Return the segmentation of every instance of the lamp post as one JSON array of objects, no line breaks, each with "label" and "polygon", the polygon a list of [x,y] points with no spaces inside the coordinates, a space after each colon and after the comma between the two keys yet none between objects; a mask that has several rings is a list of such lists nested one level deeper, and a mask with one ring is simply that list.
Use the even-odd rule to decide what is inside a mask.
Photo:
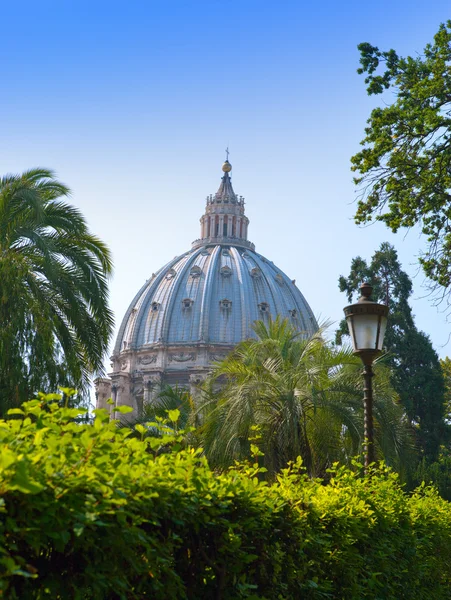
[{"label": "lamp post", "polygon": [[371,300],[372,286],[366,282],[360,286],[361,296],[357,302],[344,308],[344,311],[352,342],[354,353],[360,357],[364,365],[363,375],[364,379],[364,443],[365,473],[368,473],[369,465],[375,460],[374,443],[373,408],[372,379],[373,375],[372,364],[376,357],[383,351],[383,341],[387,323],[388,305],[379,304]]}]

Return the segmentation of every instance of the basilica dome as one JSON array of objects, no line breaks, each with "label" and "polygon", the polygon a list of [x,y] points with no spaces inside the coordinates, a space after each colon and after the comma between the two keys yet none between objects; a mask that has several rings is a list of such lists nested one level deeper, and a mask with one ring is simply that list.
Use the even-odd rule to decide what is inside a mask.
[{"label": "basilica dome", "polygon": [[111,393],[114,400],[141,410],[143,403],[151,402],[162,384],[190,386],[192,391],[207,375],[213,362],[223,359],[237,343],[254,335],[252,325],[257,320],[267,321],[279,315],[288,319],[291,325],[303,335],[310,336],[318,327],[307,301],[291,279],[272,262],[256,252],[247,235],[249,221],[245,214],[244,198],[234,193],[230,175],[232,165],[226,160],[222,168],[224,173],[217,193],[207,197],[205,213],[201,218],[201,234],[190,250],[170,261],[148,279],[133,299],[122,321],[112,356],[113,372],[110,379],[97,380],[98,407]]}]

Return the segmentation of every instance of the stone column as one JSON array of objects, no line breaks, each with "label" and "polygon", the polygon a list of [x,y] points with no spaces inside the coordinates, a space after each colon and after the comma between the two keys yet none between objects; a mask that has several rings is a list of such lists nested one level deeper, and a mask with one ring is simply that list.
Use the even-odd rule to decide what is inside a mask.
[{"label": "stone column", "polygon": [[151,385],[151,380],[150,376],[146,375],[144,376],[143,377],[143,405],[144,407],[150,403]]},{"label": "stone column", "polygon": [[189,389],[191,397],[196,401],[199,397],[201,392],[200,388],[201,384],[206,380],[206,374],[198,373],[190,374],[189,379]]},{"label": "stone column", "polygon": [[241,230],[242,217],[237,217],[236,222],[236,232],[235,234],[237,238],[241,238],[242,237]]},{"label": "stone column", "polygon": [[144,390],[143,403],[144,407],[155,402],[159,393],[161,389],[162,379],[162,373],[151,373],[153,374],[143,375],[143,386]]},{"label": "stone column", "polygon": [[244,226],[244,233],[242,237],[247,240],[248,234],[248,222],[246,219],[243,224]]},{"label": "stone column", "polygon": [[100,377],[94,380],[96,401],[96,409],[109,408],[107,401],[112,395],[112,383],[110,379],[106,378],[100,378]]},{"label": "stone column", "polygon": [[218,237],[223,237],[223,231],[224,219],[224,215],[220,215],[219,218],[219,228]]},{"label": "stone column", "polygon": [[113,384],[112,387],[112,394],[113,406],[115,406],[116,407],[118,403],[119,390],[119,386],[117,384]]},{"label": "stone column", "polygon": [[227,237],[231,237],[232,233],[232,220],[233,218],[230,214],[227,218]]},{"label": "stone column", "polygon": [[215,237],[215,215],[212,215],[210,218],[210,233],[209,237]]},{"label": "stone column", "polygon": [[136,406],[134,416],[136,417],[142,415],[143,411],[144,387],[141,383],[138,382],[134,384],[132,393],[134,406]]}]

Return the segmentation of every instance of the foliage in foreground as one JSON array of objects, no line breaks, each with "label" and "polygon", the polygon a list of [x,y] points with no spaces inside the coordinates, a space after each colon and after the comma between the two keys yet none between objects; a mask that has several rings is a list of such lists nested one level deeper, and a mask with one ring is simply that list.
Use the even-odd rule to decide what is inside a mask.
[{"label": "foliage in foreground", "polygon": [[[337,468],[328,485],[308,478],[297,465],[282,472],[272,486],[260,481],[257,463],[235,467],[218,476],[196,450],[181,447],[182,437],[163,430],[161,438],[145,437],[146,427],[137,425],[141,440],[109,420],[106,411],[98,411],[94,423],[81,425],[74,422],[81,409],[61,408],[57,402],[43,397],[25,404],[22,413],[16,409],[9,420],[0,422],[1,453],[0,474],[1,506],[0,539],[0,587],[7,598],[117,598],[190,599],[363,598],[449,599],[451,579],[451,514],[448,503],[425,487],[409,497],[400,488],[395,474],[382,467],[369,478],[345,468]],[[168,414],[173,423],[179,418],[176,410]]]}]

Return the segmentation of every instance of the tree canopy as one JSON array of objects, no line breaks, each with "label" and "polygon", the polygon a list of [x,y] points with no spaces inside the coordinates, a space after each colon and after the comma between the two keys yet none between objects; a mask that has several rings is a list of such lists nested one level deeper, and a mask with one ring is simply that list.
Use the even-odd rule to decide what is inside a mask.
[{"label": "tree canopy", "polygon": [[[250,457],[253,437],[263,453],[262,460],[270,478],[298,456],[302,457],[309,474],[315,476],[324,475],[334,461],[347,462],[362,450],[363,436],[363,415],[361,365],[350,349],[336,349],[327,344],[319,332],[307,340],[291,329],[287,321],[279,318],[268,323],[257,321],[254,327],[259,338],[241,342],[236,348],[214,371],[213,380],[222,384],[217,394],[209,395],[201,406],[203,425],[201,429],[201,443],[212,466],[226,467],[236,460]],[[376,366],[375,385],[376,450],[379,456],[398,466],[401,458],[407,461],[412,444],[402,412],[383,366]]]},{"label": "tree canopy", "polygon": [[20,175],[8,175],[0,179],[0,413],[10,404],[19,404],[41,389],[51,390],[60,385],[71,385],[85,390],[91,373],[103,370],[103,359],[113,327],[112,313],[108,306],[108,292],[107,281],[113,267],[109,251],[103,242],[89,232],[85,220],[80,212],[62,199],[70,194],[69,189],[57,180],[53,171],[37,167]]},{"label": "tree canopy", "polygon": [[390,89],[394,96],[384,95],[384,105],[372,110],[362,143],[363,149],[352,157],[352,169],[356,172],[355,183],[359,186],[360,194],[355,220],[360,224],[375,220],[383,221],[393,232],[419,224],[428,241],[427,251],[420,257],[420,263],[437,291],[441,285],[449,294],[451,283],[451,50],[451,21],[441,25],[432,43],[426,46],[422,55],[401,57],[394,50],[384,51],[368,43],[359,44],[361,68],[357,71],[365,75],[368,95],[381,94]]}]

